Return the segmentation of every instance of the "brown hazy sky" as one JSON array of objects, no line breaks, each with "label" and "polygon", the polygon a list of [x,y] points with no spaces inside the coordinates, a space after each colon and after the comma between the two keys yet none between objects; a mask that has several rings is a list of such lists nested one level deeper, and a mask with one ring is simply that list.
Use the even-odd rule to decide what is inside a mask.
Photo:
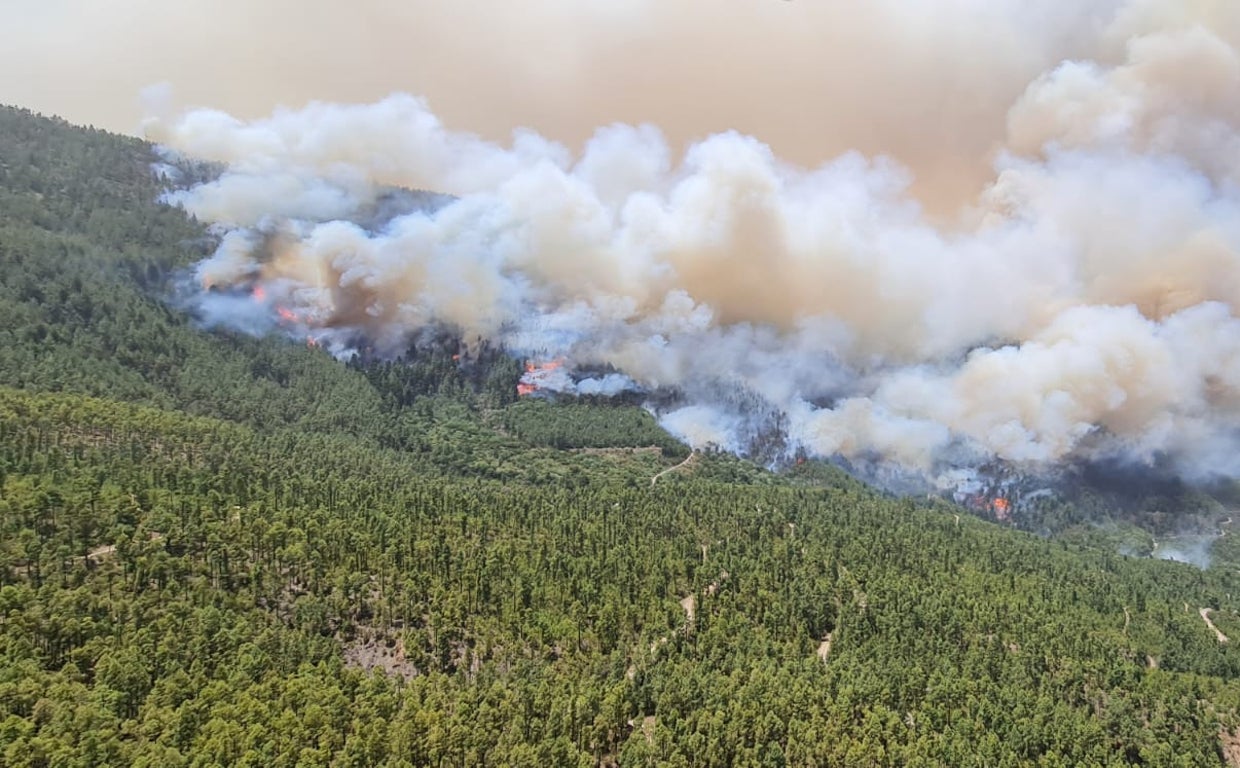
[{"label": "brown hazy sky", "polygon": [[966,197],[988,174],[989,154],[1003,137],[1006,112],[1032,79],[1064,57],[1085,50],[1097,56],[1097,33],[1117,0],[1102,0],[1084,12],[1077,0],[866,0],[603,0],[587,3],[571,0],[360,0],[351,4],[314,0],[5,0],[0,11],[0,100],[121,132],[138,132],[144,108],[141,92],[155,83],[170,84],[176,106],[210,106],[249,118],[310,100],[371,101],[397,90],[423,95],[449,126],[503,140],[514,127],[525,126],[575,146],[599,125],[615,121],[656,123],[675,144],[728,128],[754,134],[791,161],[815,164],[849,149],[892,154],[915,170],[923,199]]}]

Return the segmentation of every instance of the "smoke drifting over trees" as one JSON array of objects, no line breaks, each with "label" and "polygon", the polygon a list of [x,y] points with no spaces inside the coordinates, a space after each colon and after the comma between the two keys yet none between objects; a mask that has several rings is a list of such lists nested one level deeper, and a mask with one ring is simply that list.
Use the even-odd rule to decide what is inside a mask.
[{"label": "smoke drifting over trees", "polygon": [[[379,352],[399,352],[412,333],[438,324],[575,366],[611,366],[645,389],[676,388],[681,406],[662,415],[666,426],[693,443],[744,452],[761,429],[752,413],[772,413],[787,432],[786,451],[886,460],[923,472],[994,457],[1035,467],[1077,458],[1169,462],[1188,476],[1236,473],[1240,392],[1240,9],[1225,2],[1132,1],[1095,4],[1088,12],[1057,2],[1037,12],[991,3],[980,21],[947,32],[922,15],[929,3],[874,8],[844,19],[869,53],[832,103],[805,106],[811,117],[826,109],[839,123],[824,147],[872,125],[876,140],[811,167],[781,159],[768,144],[740,132],[717,133],[680,149],[655,125],[603,124],[580,150],[525,129],[501,143],[447,129],[424,99],[398,94],[367,105],[316,103],[253,121],[200,109],[151,119],[147,133],[175,153],[225,164],[219,178],[174,192],[169,199],[222,231],[218,253],[198,266],[201,307],[257,330],[277,317],[339,352],[363,338]],[[967,87],[969,109],[947,109],[945,132],[913,80],[884,92],[864,88],[865,72],[907,72],[917,62],[929,93],[953,79]],[[939,190],[943,167],[967,177],[988,162],[992,172],[968,197]],[[431,190],[453,198],[391,210],[392,187]],[[880,117],[906,115],[912,99],[921,123],[893,125]],[[582,111],[594,114],[614,92],[592,92]],[[256,285],[263,291],[258,312],[238,312]]]}]

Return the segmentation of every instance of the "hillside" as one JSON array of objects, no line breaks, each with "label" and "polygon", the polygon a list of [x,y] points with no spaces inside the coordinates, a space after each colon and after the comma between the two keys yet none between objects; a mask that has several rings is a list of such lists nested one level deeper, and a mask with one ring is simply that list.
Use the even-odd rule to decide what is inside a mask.
[{"label": "hillside", "polygon": [[293,340],[204,332],[168,301],[181,271],[212,248],[211,234],[160,204],[147,145],[0,108],[0,629],[0,764],[17,766],[178,765],[1224,765],[1240,733],[1240,582],[1236,570],[1124,557],[1097,538],[1044,539],[978,520],[941,501],[887,498],[820,464],[779,476],[726,456],[702,456],[671,473],[689,455],[636,406],[515,399],[520,366],[497,351],[475,372],[453,362],[451,350],[415,348],[397,362],[342,361]]}]

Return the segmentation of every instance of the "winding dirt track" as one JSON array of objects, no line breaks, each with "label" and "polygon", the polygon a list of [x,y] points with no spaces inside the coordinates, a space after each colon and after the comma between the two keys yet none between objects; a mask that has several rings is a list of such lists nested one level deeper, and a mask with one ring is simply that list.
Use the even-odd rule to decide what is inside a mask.
[{"label": "winding dirt track", "polygon": [[654,475],[651,479],[651,487],[653,487],[659,479],[668,473],[686,468],[696,461],[699,454],[694,450],[684,461],[672,467],[665,469]]},{"label": "winding dirt track", "polygon": [[1216,627],[1210,618],[1210,614],[1212,609],[1204,607],[1199,609],[1199,613],[1206,624],[1214,633],[1217,639],[1220,644],[1225,644],[1229,642],[1229,638]]}]

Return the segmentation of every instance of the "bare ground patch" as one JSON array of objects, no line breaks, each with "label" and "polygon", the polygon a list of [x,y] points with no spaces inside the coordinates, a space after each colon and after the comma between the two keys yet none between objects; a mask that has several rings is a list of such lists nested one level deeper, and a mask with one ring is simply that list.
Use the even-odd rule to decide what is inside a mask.
[{"label": "bare ground patch", "polygon": [[1222,754],[1226,765],[1235,768],[1240,768],[1240,731],[1220,728],[1220,742]]},{"label": "bare ground patch", "polygon": [[359,638],[343,646],[343,657],[346,667],[368,671],[377,669],[389,675],[410,679],[420,673],[415,666],[406,660],[403,640],[400,636],[380,635]]},{"label": "bare ground patch", "polygon": [[831,652],[833,639],[833,633],[827,633],[822,639],[816,652],[817,655],[824,663],[828,661]]}]

